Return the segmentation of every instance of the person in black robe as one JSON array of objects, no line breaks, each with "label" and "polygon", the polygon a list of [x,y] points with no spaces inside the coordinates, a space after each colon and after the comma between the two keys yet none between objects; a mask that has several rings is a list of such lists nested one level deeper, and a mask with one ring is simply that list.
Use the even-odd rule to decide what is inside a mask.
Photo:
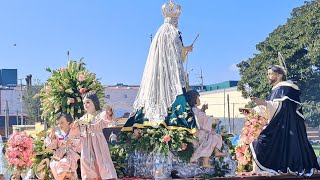
[{"label": "person in black robe", "polygon": [[272,93],[267,97],[266,101],[259,98],[253,97],[251,99],[256,105],[265,107],[266,116],[269,121],[268,125],[264,127],[257,139],[250,144],[250,149],[252,153],[254,161],[254,171],[259,172],[266,172],[277,175],[279,174],[286,173],[302,176],[310,176],[316,173],[320,168],[314,151],[308,140],[307,136],[305,120],[302,111],[300,97],[301,93],[297,85],[293,84],[292,81],[282,81],[285,77],[286,73],[283,67],[276,65],[270,65],[268,68],[268,78],[269,82],[272,86]]}]

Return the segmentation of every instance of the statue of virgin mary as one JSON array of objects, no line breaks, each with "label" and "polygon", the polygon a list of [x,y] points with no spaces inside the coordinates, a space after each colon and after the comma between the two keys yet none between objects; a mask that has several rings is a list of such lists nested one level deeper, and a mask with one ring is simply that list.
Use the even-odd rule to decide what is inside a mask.
[{"label": "statue of virgin mary", "polygon": [[185,47],[182,42],[182,38],[178,29],[178,18],[181,12],[181,5],[171,1],[162,5],[162,13],[164,17],[164,22],[159,28],[152,41],[144,70],[140,88],[133,105],[134,111],[122,129],[122,131],[131,131],[135,128],[139,128],[152,127],[156,128],[162,125],[168,129],[179,130],[185,130],[192,134],[195,133],[196,122],[192,111],[188,103],[188,99],[186,95],[186,85],[185,78],[186,78],[183,66],[183,62],[186,57],[187,53],[192,51],[193,47],[191,46]]}]

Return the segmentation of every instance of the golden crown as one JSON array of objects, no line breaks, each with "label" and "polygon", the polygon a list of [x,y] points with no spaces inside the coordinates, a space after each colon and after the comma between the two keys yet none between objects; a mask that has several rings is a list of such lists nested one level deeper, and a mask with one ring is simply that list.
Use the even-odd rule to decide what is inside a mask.
[{"label": "golden crown", "polygon": [[165,17],[174,17],[178,18],[182,10],[180,5],[177,3],[173,2],[170,0],[170,2],[166,3],[162,6],[162,13],[164,16]]}]

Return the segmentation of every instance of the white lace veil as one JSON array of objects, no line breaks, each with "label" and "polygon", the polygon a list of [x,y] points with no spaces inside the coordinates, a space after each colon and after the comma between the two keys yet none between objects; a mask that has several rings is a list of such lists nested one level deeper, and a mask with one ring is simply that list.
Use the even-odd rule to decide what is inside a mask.
[{"label": "white lace veil", "polygon": [[133,106],[135,111],[140,110],[143,106],[144,110],[145,118],[148,118],[151,124],[155,123],[157,124],[164,119],[167,114],[167,109],[172,106],[176,98],[176,96],[182,94],[182,81],[184,77],[183,64],[182,65],[181,55],[182,43],[180,39],[178,29],[174,26],[177,21],[172,21],[166,18],[164,24],[160,27],[155,35],[150,47],[139,91]]}]

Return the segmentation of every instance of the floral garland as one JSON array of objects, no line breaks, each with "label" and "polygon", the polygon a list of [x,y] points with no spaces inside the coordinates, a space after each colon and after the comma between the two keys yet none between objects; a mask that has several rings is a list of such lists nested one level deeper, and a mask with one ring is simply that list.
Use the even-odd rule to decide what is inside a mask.
[{"label": "floral garland", "polygon": [[159,128],[150,128],[152,127],[141,129],[135,129],[131,132],[120,133],[119,137],[120,139],[120,144],[122,144],[127,151],[132,151],[136,150],[138,151],[155,153],[159,152],[165,154],[169,152],[175,153],[179,156],[181,160],[185,161],[189,161],[194,151],[193,147],[192,142],[195,138],[195,137],[186,131],[170,130],[166,129],[164,126],[160,125]]},{"label": "floral garland", "polygon": [[254,112],[252,112],[246,116],[247,121],[245,122],[245,126],[242,128],[240,138],[238,143],[236,147],[235,148],[236,158],[238,162],[237,172],[248,172],[252,171],[253,167],[252,168],[253,163],[252,154],[251,155],[249,144],[255,140],[256,140],[265,125],[267,125],[267,120],[262,116]]},{"label": "floral garland", "polygon": [[[159,152],[166,155],[169,151],[179,157],[179,159],[187,163],[190,162],[191,157],[194,152],[194,147],[192,143],[198,139],[194,136],[186,131],[170,130],[166,129],[162,124],[158,128],[154,128],[150,127],[141,129],[134,129],[133,132],[121,132],[118,137],[119,137],[119,144],[112,148],[111,146],[110,150],[112,153],[112,159],[117,161],[118,165],[115,165],[118,174],[121,174],[121,176],[130,176],[123,167],[127,167],[128,163],[124,160],[130,153],[135,151],[147,153],[155,153]],[[216,132],[217,130],[221,135],[224,143],[222,149],[224,150],[228,150],[228,153],[233,154],[234,152],[233,147],[226,130],[220,126],[221,121],[215,120],[212,125],[212,131]],[[214,174],[204,174],[204,178],[218,177],[222,177],[230,170],[227,164],[223,162],[223,158],[219,158],[219,160],[214,162],[213,166],[214,166],[216,170]],[[124,159],[120,162],[119,159]]]},{"label": "floral garland", "polygon": [[[128,152],[139,151],[149,153],[155,153],[159,152],[166,155],[169,151],[177,155],[181,160],[185,162],[189,162],[191,157],[194,152],[194,148],[193,143],[197,138],[193,135],[186,131],[182,130],[170,130],[166,128],[161,124],[158,128],[154,128],[150,127],[141,129],[134,129],[133,132],[121,132],[119,136],[120,142],[119,144]],[[229,137],[224,129],[221,129],[220,132],[224,141],[228,147],[224,147],[223,149],[228,149],[231,154],[233,150],[231,142],[229,139]],[[212,127],[215,132],[219,125],[218,121],[214,121]]]},{"label": "floral garland", "polygon": [[26,134],[25,132],[17,132],[12,134],[8,141],[5,154],[6,162],[7,160],[9,167],[7,167],[15,173],[19,172],[20,173],[25,172],[27,167],[30,167],[32,164],[31,157],[33,154],[33,139]]}]

